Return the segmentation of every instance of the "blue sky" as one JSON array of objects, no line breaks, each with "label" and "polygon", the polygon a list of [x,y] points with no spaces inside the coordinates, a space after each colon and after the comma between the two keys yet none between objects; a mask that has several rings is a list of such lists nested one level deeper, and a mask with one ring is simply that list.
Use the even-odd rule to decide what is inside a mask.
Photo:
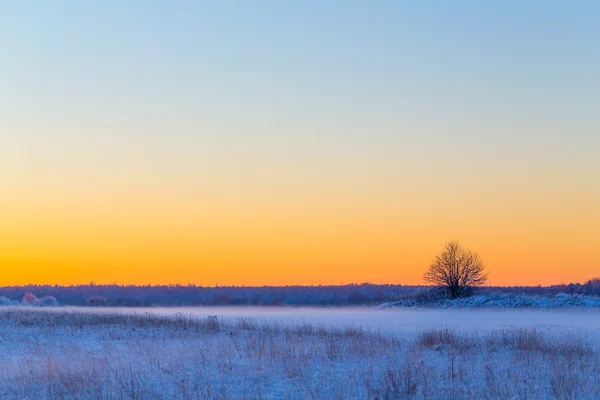
[{"label": "blue sky", "polygon": [[[93,203],[81,193],[103,193],[113,199],[115,214],[125,213],[127,201],[171,192],[174,198],[165,201],[165,209],[175,209],[178,197],[191,196],[203,205],[228,204],[237,211],[238,199],[282,209],[309,207],[304,219],[318,225],[318,212],[326,213],[332,203],[373,211],[382,219],[412,227],[420,220],[434,223],[432,215],[457,216],[439,233],[440,237],[458,233],[475,242],[490,229],[485,219],[510,211],[534,230],[544,230],[538,219],[526,220],[537,209],[562,221],[597,221],[600,196],[598,149],[600,145],[600,3],[593,1],[455,1],[290,1],[64,1],[46,2],[20,1],[3,4],[0,20],[0,177],[14,203],[3,205],[6,215],[26,214],[32,193],[42,193],[57,202],[74,195],[83,211],[94,212]],[[581,235],[582,243],[588,243],[598,231],[588,227]],[[582,264],[599,261],[600,255],[587,252]],[[560,243],[560,228],[552,240]]]}]

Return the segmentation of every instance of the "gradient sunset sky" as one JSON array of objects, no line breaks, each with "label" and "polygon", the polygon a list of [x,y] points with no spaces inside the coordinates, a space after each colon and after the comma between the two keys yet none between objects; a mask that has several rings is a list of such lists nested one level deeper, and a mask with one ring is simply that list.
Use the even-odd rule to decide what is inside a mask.
[{"label": "gradient sunset sky", "polygon": [[419,284],[429,263],[447,241],[455,240],[480,253],[490,272],[490,284],[546,284],[585,280],[600,273],[600,1],[260,1],[102,1],[4,2],[0,18],[0,285],[35,283],[192,283],[206,285],[337,284],[355,282]]}]

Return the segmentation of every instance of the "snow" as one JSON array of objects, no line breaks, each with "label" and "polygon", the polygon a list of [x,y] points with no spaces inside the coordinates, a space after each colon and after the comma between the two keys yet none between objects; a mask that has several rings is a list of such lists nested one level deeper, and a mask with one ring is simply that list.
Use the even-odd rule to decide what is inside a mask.
[{"label": "snow", "polygon": [[600,398],[600,309],[590,309],[388,308],[201,307],[197,308],[105,308],[61,307],[47,308],[18,306],[0,308],[0,399],[37,398],[166,398],[211,399],[261,398],[265,399],[396,398],[477,399],[538,398]]},{"label": "snow", "polygon": [[440,299],[434,300],[424,303],[419,303],[419,300],[414,296],[403,300],[382,304],[380,307],[384,308],[389,307],[421,307],[444,308],[553,308],[600,308],[600,297],[579,295],[571,295],[564,293],[559,293],[553,297],[545,296],[507,295],[508,294],[496,295],[478,295],[470,297],[452,300],[446,299]]},{"label": "snow", "polygon": [[221,307],[141,308],[100,308],[68,307],[52,308],[52,312],[106,313],[145,314],[168,316],[183,316],[193,318],[204,318],[215,315],[225,320],[235,320],[241,318],[251,318],[257,321],[279,323],[289,326],[304,324],[311,324],[328,328],[359,327],[369,330],[401,335],[412,334],[428,329],[448,328],[460,332],[483,333],[501,329],[514,328],[533,328],[558,332],[583,332],[600,337],[600,309],[535,309],[519,308],[513,309],[471,308],[414,308],[330,307],[326,308],[308,307],[237,307],[219,306]]}]

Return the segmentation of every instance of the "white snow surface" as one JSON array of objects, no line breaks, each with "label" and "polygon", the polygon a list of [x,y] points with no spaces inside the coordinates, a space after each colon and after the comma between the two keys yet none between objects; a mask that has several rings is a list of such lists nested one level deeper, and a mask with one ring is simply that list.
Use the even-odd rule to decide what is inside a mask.
[{"label": "white snow surface", "polygon": [[600,398],[600,309],[570,309],[368,308],[218,307],[167,308],[14,307],[0,308],[0,399],[121,399],[125,398],[222,399],[441,399],[575,399]]},{"label": "white snow surface", "polygon": [[538,296],[516,295],[503,294],[499,295],[479,295],[453,300],[445,299],[433,300],[429,303],[420,304],[418,299],[414,296],[401,300],[382,304],[380,307],[419,307],[442,308],[533,308],[540,309],[552,308],[556,309],[563,308],[600,308],[600,297],[595,296],[575,295],[571,295],[564,293],[559,293],[554,296]]},{"label": "white snow surface", "polygon": [[258,321],[277,322],[292,326],[302,324],[309,324],[326,327],[342,328],[347,327],[359,327],[369,330],[402,335],[407,334],[411,335],[429,329],[448,328],[458,332],[473,333],[481,333],[512,328],[534,328],[540,330],[556,332],[578,332],[595,337],[600,341],[600,309],[518,309],[418,308],[333,307],[329,308],[297,307],[258,307],[254,306],[240,307],[221,306],[215,307],[116,308],[65,307],[51,308],[51,312],[122,313],[149,314],[171,316],[181,315],[200,318],[214,315],[220,318],[234,320],[244,317],[248,317]]}]

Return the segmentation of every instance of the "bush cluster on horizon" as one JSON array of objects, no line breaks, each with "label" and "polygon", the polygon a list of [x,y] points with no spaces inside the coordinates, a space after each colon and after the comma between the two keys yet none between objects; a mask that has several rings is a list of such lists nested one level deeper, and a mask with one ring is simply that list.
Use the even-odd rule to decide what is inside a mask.
[{"label": "bush cluster on horizon", "polygon": [[292,306],[351,306],[380,304],[398,299],[403,295],[416,293],[423,288],[418,286],[359,284],[336,286],[288,286],[248,287],[208,287],[172,285],[150,286],[91,285],[70,286],[39,285],[0,287],[0,295],[8,299],[21,298],[28,293],[34,293],[41,297],[52,296],[62,305],[89,306],[140,307],[151,306],[212,306],[225,305]]},{"label": "bush cluster on horizon", "polygon": [[28,291],[23,297],[21,301],[12,300],[4,296],[0,296],[0,306],[29,306],[52,307],[59,306],[59,303],[54,296],[44,296],[41,298],[39,298],[32,293]]}]

